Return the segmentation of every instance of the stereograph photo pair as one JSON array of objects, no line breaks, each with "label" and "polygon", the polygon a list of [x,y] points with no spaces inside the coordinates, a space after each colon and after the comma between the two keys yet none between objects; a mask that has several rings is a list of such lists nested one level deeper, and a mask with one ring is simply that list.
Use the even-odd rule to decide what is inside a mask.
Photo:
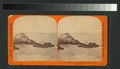
[{"label": "stereograph photo pair", "polygon": [[69,66],[105,66],[107,63],[107,20],[108,22],[107,16],[101,15],[10,15],[8,18],[8,63],[11,65],[46,65]]}]

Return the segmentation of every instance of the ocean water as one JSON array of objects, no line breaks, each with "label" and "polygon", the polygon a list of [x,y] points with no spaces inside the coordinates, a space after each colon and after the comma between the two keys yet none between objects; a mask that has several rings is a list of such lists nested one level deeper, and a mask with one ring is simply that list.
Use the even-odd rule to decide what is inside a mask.
[{"label": "ocean water", "polygon": [[64,50],[60,50],[58,54],[58,57],[59,61],[101,61],[102,59],[102,47],[91,48],[87,48],[77,47],[76,45],[66,44],[61,44],[63,45],[59,45],[64,48]]},{"label": "ocean water", "polygon": [[[16,44],[15,46],[21,49],[19,50],[14,50],[14,60],[17,61],[56,61],[57,59],[57,51],[58,51],[56,47],[48,48],[43,48],[33,47],[32,45],[22,44]],[[102,57],[102,48],[101,46],[96,48],[84,48],[78,47],[74,45],[61,45],[61,47],[65,48],[64,50],[60,50],[58,53],[58,60],[61,61],[101,61]],[[56,33],[25,33],[29,38],[39,43],[50,42],[55,45],[57,45],[57,38],[58,40]],[[97,34],[93,33],[92,34],[88,33],[90,34],[86,33],[70,33],[71,37],[72,35],[73,37],[81,42],[86,43],[86,44],[90,42],[94,42],[99,45],[102,45],[102,38],[101,34]]]},{"label": "ocean water", "polygon": [[[59,45],[63,48],[64,48],[64,50],[60,50],[58,54],[58,60],[61,61],[101,61],[102,59],[102,35],[99,33],[69,33],[73,38],[83,43],[87,44],[91,42],[93,43],[93,42],[99,45],[99,47],[93,48],[86,48],[78,47],[77,45],[67,44],[63,44]],[[61,34],[62,33],[59,33],[59,37]]]},{"label": "ocean water", "polygon": [[18,50],[14,50],[14,61],[56,61],[57,60],[56,55],[56,51],[57,53],[56,49],[57,51],[56,47],[47,48],[43,48],[33,47],[32,45],[22,44],[16,44],[14,45],[20,49]]}]

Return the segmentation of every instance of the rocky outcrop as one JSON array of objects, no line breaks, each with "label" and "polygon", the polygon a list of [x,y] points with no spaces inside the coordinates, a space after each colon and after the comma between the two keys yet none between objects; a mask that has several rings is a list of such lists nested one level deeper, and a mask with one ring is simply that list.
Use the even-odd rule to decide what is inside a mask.
[{"label": "rocky outcrop", "polygon": [[61,34],[58,39],[58,44],[79,44],[80,42],[72,37],[69,33],[64,33],[66,34]]},{"label": "rocky outcrop", "polygon": [[14,40],[14,44],[35,44],[36,42],[31,39],[24,34],[25,33],[21,33],[16,35],[15,34]]},{"label": "rocky outcrop", "polygon": [[[42,44],[36,42],[31,39],[23,33],[21,33],[16,35],[15,34],[14,43],[15,44],[30,44],[34,46],[32,47],[45,48],[54,47],[54,45],[52,43],[48,42],[46,42]],[[15,46],[14,47],[14,48],[14,49],[18,50],[20,49]]]},{"label": "rocky outcrop", "polygon": [[66,34],[61,34],[58,39],[58,45],[59,43],[58,49],[63,50],[65,49],[60,46],[62,44],[71,44],[75,45],[79,47],[86,48],[93,48],[98,47],[100,46],[95,43],[89,42],[91,43],[86,44],[79,41],[73,38],[69,33],[64,33]]},{"label": "rocky outcrop", "polygon": [[91,43],[91,42],[88,44],[83,44],[83,43],[78,45],[78,47],[89,48],[93,48],[98,47],[100,46],[95,43]]},{"label": "rocky outcrop", "polygon": [[54,45],[49,42],[44,42],[46,43],[40,44],[38,43],[33,45],[33,47],[44,48],[54,47]]},{"label": "rocky outcrop", "polygon": [[19,50],[19,48],[15,46],[14,45],[14,50]]}]

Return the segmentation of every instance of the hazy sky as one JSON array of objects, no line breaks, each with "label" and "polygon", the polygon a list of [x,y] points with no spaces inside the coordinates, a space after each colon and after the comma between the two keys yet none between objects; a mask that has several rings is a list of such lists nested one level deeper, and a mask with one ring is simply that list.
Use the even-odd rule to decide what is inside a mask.
[{"label": "hazy sky", "polygon": [[[23,16],[16,19],[14,23],[14,32],[17,33],[25,32],[26,34],[26,32],[31,33],[37,32],[42,33],[55,33],[57,32],[57,28],[56,21],[52,18],[48,16],[36,15],[29,15],[27,16]],[[69,32],[74,33],[101,33],[102,28],[100,20],[92,16],[67,16],[63,18],[59,21],[58,26],[58,30],[60,34],[61,32],[64,33],[68,32],[71,33]]]},{"label": "hazy sky", "polygon": [[59,21],[58,25],[59,23],[58,27],[59,31],[59,33],[63,32],[62,33],[70,32],[68,33],[101,33],[102,28],[100,20],[95,17],[91,16],[68,16],[63,18]]},{"label": "hazy sky", "polygon": [[33,15],[29,15],[27,16],[23,16],[16,19],[14,23],[14,30],[15,34],[18,33],[24,32],[23,33],[25,32],[26,34],[26,32],[31,33],[37,32],[42,33],[56,33],[56,29],[57,25],[56,27],[56,21],[52,18],[48,16]]}]

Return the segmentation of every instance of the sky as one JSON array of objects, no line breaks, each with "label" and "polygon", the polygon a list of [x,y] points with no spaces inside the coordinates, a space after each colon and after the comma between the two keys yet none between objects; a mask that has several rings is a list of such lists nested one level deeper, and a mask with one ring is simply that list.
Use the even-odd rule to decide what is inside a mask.
[{"label": "sky", "polygon": [[[25,33],[23,32],[27,33],[25,32],[32,33],[37,33],[35,32],[42,33],[56,33],[57,31],[57,25],[56,21],[52,18],[48,16],[40,15],[27,15],[29,16],[24,16],[17,18],[14,22],[14,33],[23,33],[21,32]],[[68,33],[66,32],[71,33],[100,33],[102,32],[102,28],[100,20],[98,18],[91,16],[67,16],[61,19],[60,20],[58,24],[58,33]]]},{"label": "sky", "polygon": [[72,33],[101,33],[102,29],[101,23],[99,19],[95,17],[91,16],[68,16],[63,18],[59,21],[58,25],[59,23],[58,27],[59,33],[67,33],[65,32]]},{"label": "sky", "polygon": [[40,33],[56,33],[56,29],[57,25],[56,27],[56,21],[52,18],[48,16],[36,15],[31,15],[27,16],[23,16],[18,18],[14,21],[14,33],[18,34],[16,33],[23,33],[21,32],[25,33],[27,32],[30,33],[37,33],[35,32]]}]

